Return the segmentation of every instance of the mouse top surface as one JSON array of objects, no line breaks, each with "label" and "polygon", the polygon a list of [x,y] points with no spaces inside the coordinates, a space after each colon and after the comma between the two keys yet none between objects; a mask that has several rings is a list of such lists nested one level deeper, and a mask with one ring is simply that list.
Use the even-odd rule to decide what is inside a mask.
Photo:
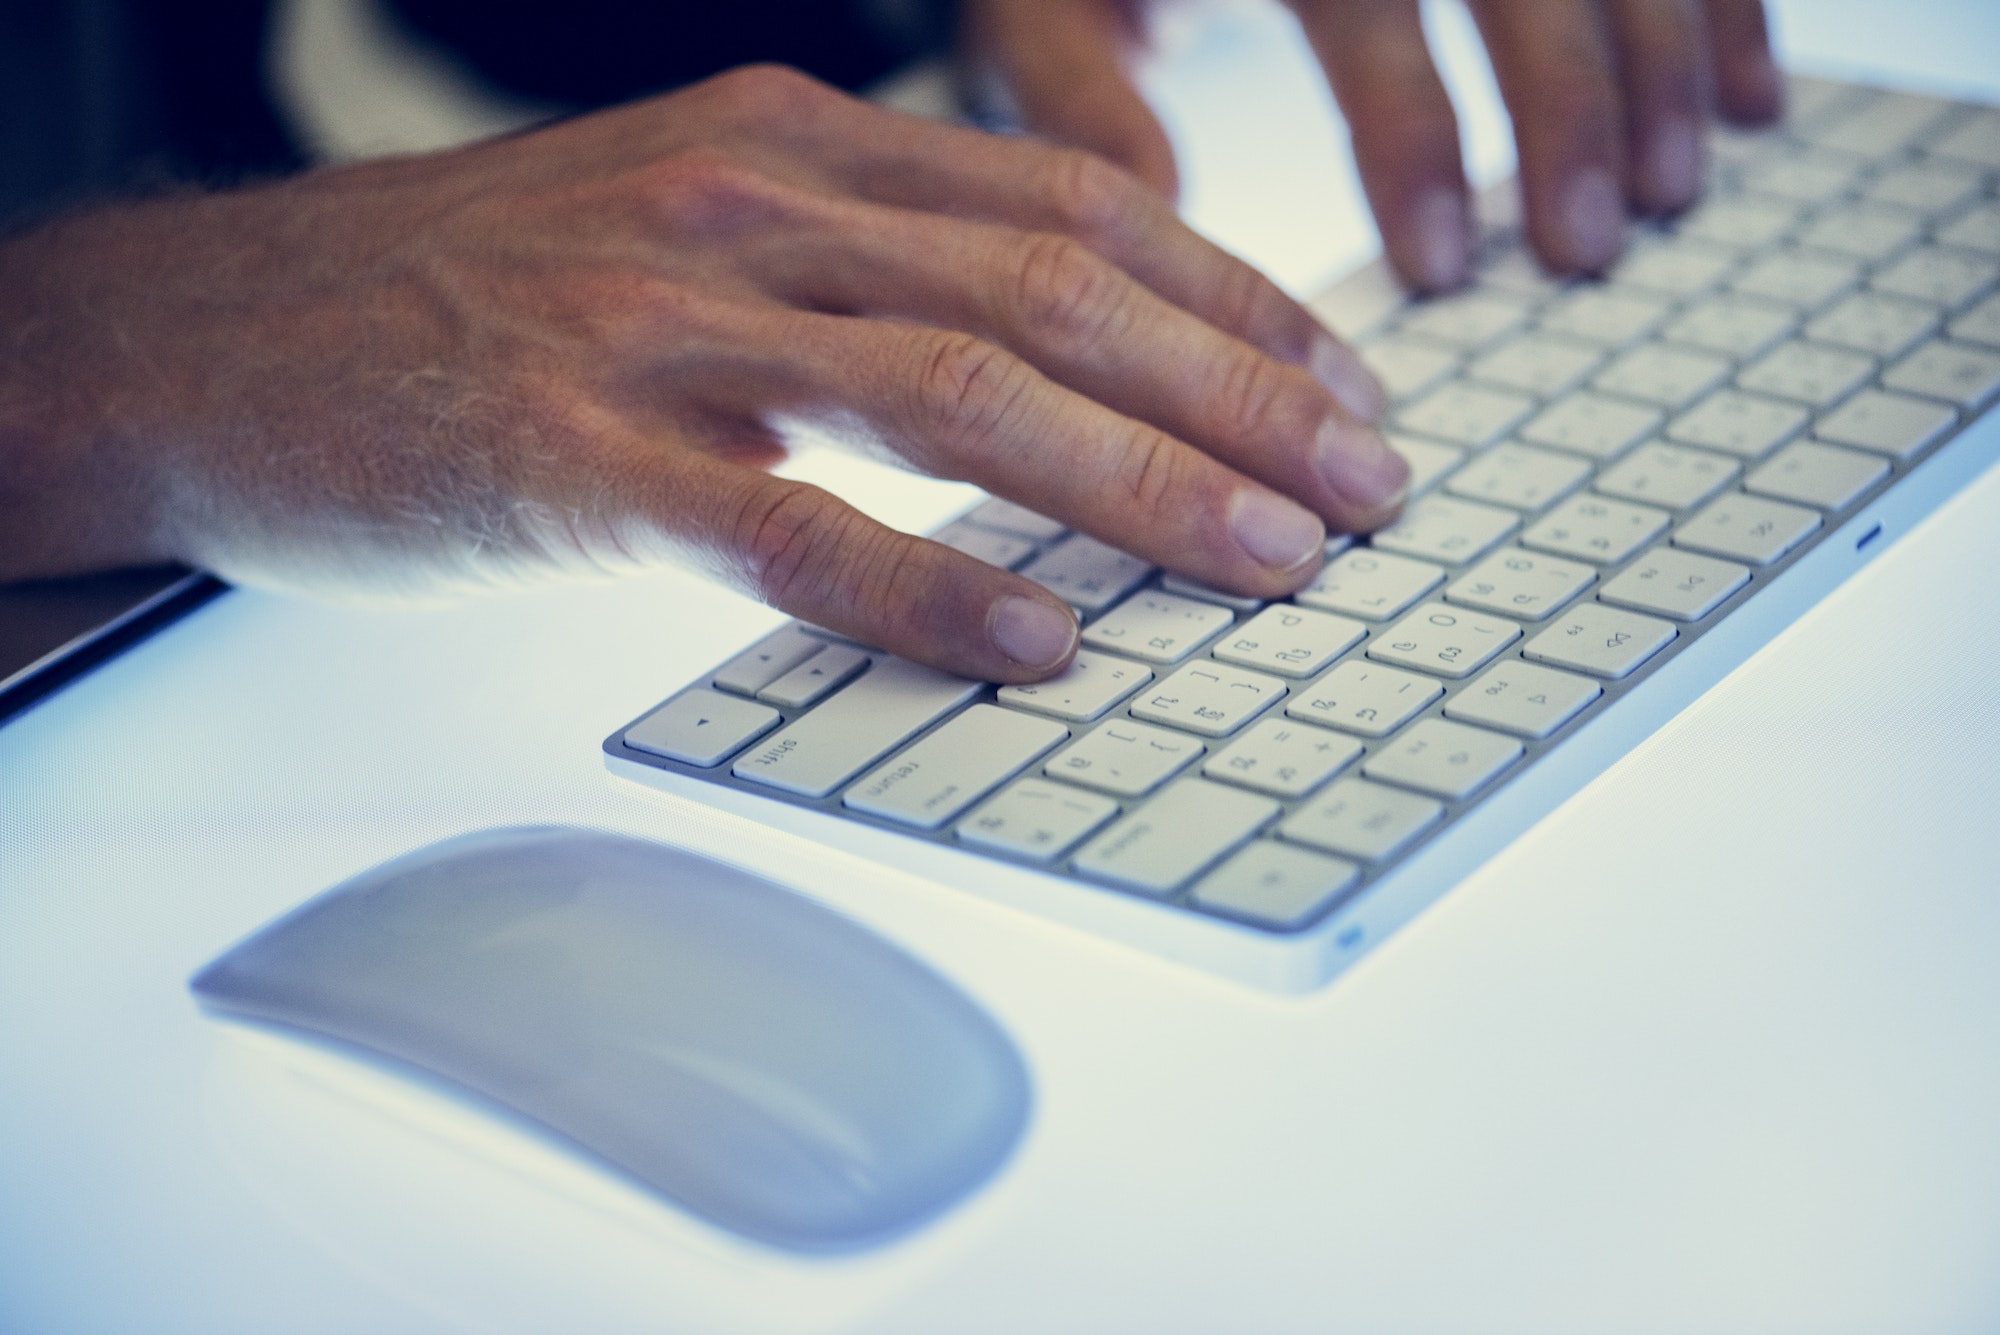
[{"label": "mouse top surface", "polygon": [[438,842],[350,879],[251,936],[204,969],[190,985],[205,1007],[223,1015],[305,1031],[421,1068],[532,1119],[708,1220],[765,1243],[796,1251],[844,1251],[892,1239],[934,1216],[990,1176],[1020,1139],[1029,1106],[1028,1075],[1013,1044],[985,1012],[928,967],[856,922],[747,872],[680,849],[615,834],[551,826],[481,832]]}]

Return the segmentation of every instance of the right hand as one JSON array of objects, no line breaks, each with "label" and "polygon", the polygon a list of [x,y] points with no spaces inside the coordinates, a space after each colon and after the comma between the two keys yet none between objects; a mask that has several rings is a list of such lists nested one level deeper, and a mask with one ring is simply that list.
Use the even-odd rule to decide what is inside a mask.
[{"label": "right hand", "polygon": [[786,422],[804,422],[937,475],[971,481],[1152,561],[1237,592],[1272,598],[1298,588],[1319,566],[1325,527],[1367,530],[1394,514],[1408,471],[1369,426],[1383,395],[1355,357],[1277,287],[1185,228],[1156,194],[1095,156],[916,120],[855,101],[790,72],[753,67],[672,95],[449,153],[325,171],[249,191],[157,202],[88,215],[0,248],[0,333],[36,330],[31,352],[0,377],[0,491],[1,578],[171,556],[251,584],[347,590],[448,588],[558,570],[689,558],[786,612],[969,677],[1022,682],[1060,670],[1075,650],[1076,624],[1061,600],[1024,578],[881,526],[818,488],[771,476]]}]

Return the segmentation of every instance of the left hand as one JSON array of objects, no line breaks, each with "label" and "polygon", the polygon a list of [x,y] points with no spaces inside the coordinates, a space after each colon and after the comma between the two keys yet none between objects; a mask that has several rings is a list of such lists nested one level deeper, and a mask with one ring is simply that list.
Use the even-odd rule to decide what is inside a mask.
[{"label": "left hand", "polygon": [[[1693,204],[1701,188],[1701,131],[1711,109],[1734,121],[1761,123],[1777,115],[1783,98],[1760,0],[1469,0],[1515,125],[1530,239],[1546,265],[1558,273],[1600,272],[1622,252],[1625,212],[1672,213]],[[1454,114],[1424,42],[1418,0],[1289,0],[1323,66],[1351,129],[1357,164],[1392,262],[1406,282],[1420,290],[1450,289],[1467,278],[1473,236]],[[1125,71],[1144,18],[1145,0],[967,0],[967,27],[974,57],[990,64],[1011,92],[1030,131],[1094,151],[1124,166],[1170,198],[1177,188],[1172,148]]]}]

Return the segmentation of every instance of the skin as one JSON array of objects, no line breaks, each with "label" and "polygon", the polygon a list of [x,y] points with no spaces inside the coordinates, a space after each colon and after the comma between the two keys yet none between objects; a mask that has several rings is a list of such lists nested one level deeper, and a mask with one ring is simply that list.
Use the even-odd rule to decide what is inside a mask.
[{"label": "skin", "polygon": [[[1701,183],[1700,130],[1711,111],[1743,124],[1769,121],[1781,110],[1782,82],[1773,64],[1761,0],[1469,0],[1515,125],[1530,240],[1555,273],[1599,273],[1621,253],[1626,214],[1671,214],[1695,202]],[[1423,39],[1417,0],[1289,0],[1349,123],[1357,164],[1391,259],[1404,280],[1418,290],[1447,291],[1467,279],[1473,239],[1455,117]],[[1007,88],[1028,128],[1051,139],[1083,146],[1126,168],[1170,199],[1177,185],[1171,147],[1126,72],[1140,29],[1144,0],[969,0],[968,43]]]},{"label": "skin", "polygon": [[1001,681],[1038,680],[1067,665],[1078,633],[1069,608],[1033,582],[876,523],[822,490],[769,475],[792,425],[1019,501],[1106,541],[1219,586],[1269,598],[1299,588],[1319,567],[1325,529],[1368,530],[1396,513],[1408,471],[1369,425],[1384,398],[1357,360],[1270,282],[1190,232],[1137,177],[1078,150],[952,128],[878,109],[783,70],[747,67],[668,96],[453,152],[323,171],[255,189],[159,200],[83,215],[0,246],[0,580],[178,558],[244,583],[325,593],[444,593],[549,574],[689,562],[791,614],[963,675]]}]

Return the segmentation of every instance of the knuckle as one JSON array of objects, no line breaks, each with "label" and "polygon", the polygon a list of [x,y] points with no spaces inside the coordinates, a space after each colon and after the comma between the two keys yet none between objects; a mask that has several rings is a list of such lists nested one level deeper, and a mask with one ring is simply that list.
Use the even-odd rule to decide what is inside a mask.
[{"label": "knuckle", "polygon": [[993,438],[1029,388],[1026,367],[997,347],[968,334],[937,335],[918,378],[917,389],[922,413],[929,421],[940,422],[974,448]]},{"label": "knuckle", "polygon": [[761,598],[774,606],[787,606],[794,590],[812,585],[821,575],[829,552],[839,546],[843,528],[852,523],[852,514],[844,511],[825,493],[805,483],[788,483],[760,489],[743,508],[736,520],[736,546],[748,563],[750,580]]},{"label": "knuckle", "polygon": [[1048,203],[1062,230],[1095,246],[1109,243],[1121,234],[1142,202],[1143,187],[1126,172],[1094,154],[1074,149],[1052,149],[1045,170],[1044,188]]},{"label": "knuckle", "polygon": [[693,236],[728,236],[781,215],[786,207],[784,192],[766,176],[712,149],[695,149],[660,159],[636,169],[638,187],[653,213],[677,233]]},{"label": "knuckle", "polygon": [[1084,348],[1104,338],[1113,337],[1130,321],[1131,292],[1119,273],[1076,240],[1057,234],[1033,234],[1021,244],[1011,286],[1016,318],[1024,326],[1051,337],[1066,348]]},{"label": "knuckle", "polygon": [[1115,493],[1142,519],[1149,522],[1182,517],[1171,513],[1177,509],[1176,500],[1184,495],[1182,483],[1183,455],[1176,442],[1156,431],[1137,427],[1132,433],[1118,459]]},{"label": "knuckle", "polygon": [[1231,438],[1259,443],[1275,435],[1290,414],[1288,410],[1302,399],[1294,380],[1303,374],[1247,347],[1231,358],[1222,370],[1222,379],[1212,399],[1219,417],[1219,433]]},{"label": "knuckle", "polygon": [[746,125],[796,125],[798,117],[818,111],[833,94],[831,89],[794,68],[776,64],[762,63],[739,67],[710,79],[705,87],[729,120]]}]

